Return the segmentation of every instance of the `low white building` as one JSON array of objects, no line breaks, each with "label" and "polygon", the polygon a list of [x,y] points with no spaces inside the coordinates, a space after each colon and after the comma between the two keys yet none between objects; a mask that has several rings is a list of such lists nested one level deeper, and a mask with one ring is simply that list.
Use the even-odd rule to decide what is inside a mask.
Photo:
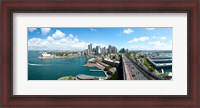
[{"label": "low white building", "polygon": [[106,58],[104,58],[103,62],[111,66],[118,66],[120,62],[118,61],[113,60]]}]

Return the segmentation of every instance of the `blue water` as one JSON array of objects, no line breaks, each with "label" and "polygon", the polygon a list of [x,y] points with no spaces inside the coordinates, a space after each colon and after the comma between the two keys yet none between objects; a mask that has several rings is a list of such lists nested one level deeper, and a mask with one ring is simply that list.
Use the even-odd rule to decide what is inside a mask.
[{"label": "blue water", "polygon": [[61,77],[66,76],[76,76],[79,74],[83,74],[95,76],[104,76],[106,75],[102,72],[92,72],[88,70],[93,69],[99,69],[95,67],[88,67],[82,66],[87,63],[88,58],[85,56],[74,58],[65,58],[47,59],[43,59],[43,60],[38,58],[41,54],[40,52],[36,51],[28,51],[28,80],[56,80]]}]

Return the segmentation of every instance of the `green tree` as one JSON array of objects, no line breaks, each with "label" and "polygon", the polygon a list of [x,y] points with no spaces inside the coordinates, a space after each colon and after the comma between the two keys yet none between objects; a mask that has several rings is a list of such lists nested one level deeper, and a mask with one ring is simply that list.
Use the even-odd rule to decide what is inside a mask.
[{"label": "green tree", "polygon": [[69,78],[68,76],[68,80],[72,80],[74,79],[70,76]]},{"label": "green tree", "polygon": [[111,77],[112,78],[107,79],[110,80],[119,80],[119,74],[117,70]]},{"label": "green tree", "polygon": [[145,58],[144,63],[144,65],[147,67],[149,67],[149,64],[147,60]]},{"label": "green tree", "polygon": [[153,67],[149,66],[148,69],[150,72],[154,72],[155,70]]},{"label": "green tree", "polygon": [[107,71],[111,68],[113,67],[111,66],[106,66],[104,69],[104,71]]},{"label": "green tree", "polygon": [[144,64],[148,69],[150,72],[154,72],[155,70],[156,69],[151,66],[150,65],[146,58],[144,60]]}]

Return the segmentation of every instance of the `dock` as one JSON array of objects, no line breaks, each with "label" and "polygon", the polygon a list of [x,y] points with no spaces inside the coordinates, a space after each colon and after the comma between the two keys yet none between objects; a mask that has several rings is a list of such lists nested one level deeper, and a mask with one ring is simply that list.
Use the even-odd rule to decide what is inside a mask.
[{"label": "dock", "polygon": [[102,72],[102,70],[100,70],[90,69],[90,71],[97,72]]}]

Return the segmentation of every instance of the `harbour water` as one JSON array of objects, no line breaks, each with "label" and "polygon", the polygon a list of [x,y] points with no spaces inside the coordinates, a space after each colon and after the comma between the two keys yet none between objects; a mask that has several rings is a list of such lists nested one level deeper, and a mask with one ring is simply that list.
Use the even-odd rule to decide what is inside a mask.
[{"label": "harbour water", "polygon": [[104,72],[99,71],[97,72],[93,72],[89,71],[92,69],[97,70],[99,69],[95,67],[88,67],[82,66],[87,63],[88,58],[85,56],[73,58],[65,58],[47,59],[41,59],[37,58],[42,54],[38,51],[28,51],[28,80],[56,80],[61,77],[66,76],[76,76],[79,74],[83,74],[95,76],[103,77],[105,76]]}]

